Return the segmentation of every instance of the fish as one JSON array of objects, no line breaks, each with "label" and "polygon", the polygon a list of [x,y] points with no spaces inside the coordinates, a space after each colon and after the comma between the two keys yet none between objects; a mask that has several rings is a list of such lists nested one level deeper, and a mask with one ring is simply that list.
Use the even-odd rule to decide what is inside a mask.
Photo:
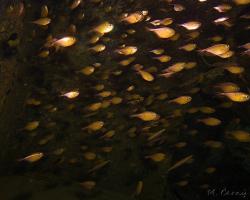
[{"label": "fish", "polygon": [[114,29],[114,25],[108,22],[109,21],[104,21],[104,22],[98,25],[94,28],[93,27],[93,31],[99,33],[101,35],[102,35],[106,34],[110,32]]},{"label": "fish", "polygon": [[214,45],[209,47],[199,51],[202,52],[206,52],[216,56],[221,55],[229,51],[230,47],[228,44],[216,44]]},{"label": "fish", "polygon": [[180,96],[176,98],[169,101],[167,102],[172,103],[174,103],[182,105],[186,104],[190,102],[191,102],[192,98],[191,96]]},{"label": "fish", "polygon": [[169,62],[172,58],[170,56],[166,55],[160,55],[162,56],[154,57],[152,58],[160,61],[160,62],[164,63]]},{"label": "fish", "polygon": [[245,5],[250,4],[250,0],[233,0],[234,3],[238,5]]},{"label": "fish", "polygon": [[124,21],[129,24],[134,24],[139,22],[143,20],[148,13],[148,11],[139,11],[129,14],[125,14],[125,16],[121,18],[121,21]]},{"label": "fish", "polygon": [[102,106],[102,103],[100,102],[95,102],[97,103],[93,103],[86,107],[87,110],[91,111],[95,111],[99,110]]},{"label": "fish", "polygon": [[194,50],[197,46],[196,44],[192,43],[188,44],[187,44],[183,46],[179,47],[179,49],[184,50],[189,52]]},{"label": "fish", "polygon": [[232,137],[234,139],[240,142],[250,142],[250,133],[246,131],[242,130],[233,130],[235,131],[231,131],[230,134]]},{"label": "fish", "polygon": [[66,47],[68,47],[74,45],[76,42],[76,38],[71,36],[68,36],[64,37],[55,41],[56,42],[53,42],[51,46]]},{"label": "fish", "polygon": [[143,181],[138,181],[137,186],[136,184],[135,196],[137,196],[141,194],[143,189]]},{"label": "fish", "polygon": [[87,66],[80,70],[81,74],[82,72],[83,74],[88,76],[94,73],[95,69],[93,66]]},{"label": "fish", "polygon": [[146,111],[138,114],[134,114],[130,116],[132,117],[136,117],[144,121],[154,121],[159,119],[160,117],[157,113],[150,111]]},{"label": "fish", "polygon": [[191,21],[187,22],[179,25],[185,28],[190,31],[192,30],[192,31],[197,29],[201,27],[201,23],[198,21]]},{"label": "fish", "polygon": [[90,50],[99,53],[97,52],[101,52],[105,50],[106,48],[107,47],[103,44],[98,44],[94,46],[88,49],[90,49]]},{"label": "fish", "polygon": [[171,18],[163,18],[165,19],[156,20],[149,22],[153,25],[158,26],[162,25],[163,26],[167,26],[173,23],[173,19]]},{"label": "fish", "polygon": [[20,161],[26,161],[30,163],[36,162],[42,158],[43,156],[44,158],[44,153],[40,152],[35,152],[37,153],[32,153],[32,154],[20,159],[17,160]]},{"label": "fish", "polygon": [[240,89],[237,84],[230,82],[226,82],[224,83],[220,83],[214,86],[216,88],[220,89],[222,92],[227,93],[234,92],[238,92]]},{"label": "fish", "polygon": [[142,69],[143,67],[139,65],[135,65],[134,68],[138,73],[138,75],[139,73],[141,77],[146,81],[150,82],[154,80],[154,76],[150,73]]},{"label": "fish", "polygon": [[33,122],[28,122],[24,128],[24,130],[28,131],[32,131],[38,128],[40,124],[40,122],[38,121],[31,121]]},{"label": "fish", "polygon": [[130,57],[130,58],[120,61],[119,64],[123,66],[127,66],[131,64],[134,60],[135,62],[136,57]]},{"label": "fish", "polygon": [[126,46],[117,50],[116,51],[117,53],[128,56],[128,55],[132,55],[136,53],[138,49],[136,46]]},{"label": "fish", "polygon": [[224,69],[233,74],[242,74],[245,70],[243,67],[235,65],[230,65],[223,67]]},{"label": "fish", "polygon": [[231,100],[235,102],[244,102],[249,101],[250,97],[250,95],[246,93],[242,92],[228,92],[226,93],[218,93],[218,95],[221,95],[226,97]]},{"label": "fish", "polygon": [[167,170],[167,172],[169,172],[177,168],[190,161],[193,160],[193,155],[188,155],[190,156],[187,156],[178,161]]},{"label": "fish", "polygon": [[43,5],[41,8],[41,16],[40,14],[41,18],[45,18],[48,17],[49,14],[49,10],[47,5]]},{"label": "fish", "polygon": [[229,4],[223,3],[225,4],[221,4],[214,7],[213,8],[219,12],[222,13],[226,12],[232,9],[232,6]]},{"label": "fish", "polygon": [[168,78],[172,76],[172,75],[177,73],[181,71],[185,68],[186,63],[184,62],[180,62],[176,63],[161,71],[164,73],[160,74],[160,76],[166,77],[164,78]]},{"label": "fish", "polygon": [[70,6],[68,7],[72,10],[76,9],[80,4],[81,4],[82,0],[73,0]]},{"label": "fish", "polygon": [[167,27],[163,27],[161,28],[157,28],[153,29],[147,28],[148,31],[155,33],[155,36],[156,34],[159,38],[166,39],[167,39],[175,35],[175,33],[176,33],[174,29]]},{"label": "fish", "polygon": [[89,170],[88,169],[88,173],[90,173],[100,169],[107,165],[109,162],[110,164],[110,160],[105,160],[107,161],[103,161],[99,163]]},{"label": "fish", "polygon": [[165,50],[160,48],[158,49],[154,49],[149,52],[151,52],[157,55],[159,55],[163,54]]},{"label": "fish", "polygon": [[209,118],[198,119],[197,121],[202,123],[208,126],[217,126],[221,124],[221,120],[217,118],[211,117],[207,117]]},{"label": "fish", "polygon": [[214,108],[207,106],[202,106],[204,107],[200,107],[197,109],[203,113],[207,114],[211,114],[215,112],[216,110]]},{"label": "fish", "polygon": [[102,121],[96,121],[89,124],[89,125],[83,128],[82,129],[82,130],[86,130],[87,129],[89,131],[97,131],[103,128],[103,127],[105,123]]},{"label": "fish", "polygon": [[219,141],[213,140],[208,140],[205,142],[203,143],[208,147],[217,149],[218,148],[222,148],[223,147],[223,143]]},{"label": "fish", "polygon": [[147,159],[149,159],[155,162],[160,162],[166,159],[166,154],[164,153],[154,153],[154,154],[146,156],[144,157]]},{"label": "fish", "polygon": [[[24,152],[15,166],[9,169],[10,174],[17,169],[22,174],[18,166],[33,163],[27,170],[32,172],[57,172],[68,177],[69,182],[76,183],[82,191],[78,195],[97,199],[108,198],[156,199],[171,198],[164,190],[166,185],[171,185],[173,196],[179,199],[192,199],[191,192],[198,199],[203,199],[202,194],[214,186],[213,180],[217,180],[230,186],[244,177],[244,171],[249,171],[247,163],[239,162],[248,158],[248,145],[250,138],[248,123],[250,91],[249,84],[248,63],[250,48],[248,35],[250,14],[248,10],[248,0],[216,1],[203,0],[187,1],[166,0],[154,1],[132,0],[125,1],[121,0],[66,0],[59,3],[13,0],[6,8],[2,8],[6,0],[1,0],[0,14],[3,18],[0,26],[1,44],[1,52],[0,71],[5,74],[10,67],[23,73],[10,75],[18,78],[18,83],[26,92],[19,91],[15,96],[21,94],[20,104],[24,103],[22,116],[23,120],[15,124],[15,118],[9,117],[14,126],[9,129],[17,127],[11,143]],[[5,96],[12,97],[15,90],[7,88],[3,93],[0,105],[5,106],[4,111],[14,102],[5,101]],[[240,169],[232,180],[230,166],[232,163]],[[225,162],[224,156],[228,152],[232,153]],[[182,190],[193,191],[182,195]],[[229,170],[220,173],[226,166]],[[10,161],[14,157],[6,155]]]},{"label": "fish", "polygon": [[68,92],[61,95],[61,96],[66,97],[70,99],[72,99],[78,97],[80,93],[79,92],[78,90],[74,90],[69,92]]},{"label": "fish", "polygon": [[83,157],[87,160],[95,160],[96,156],[97,155],[93,152],[85,152],[83,155]]},{"label": "fish", "polygon": [[43,17],[43,18],[38,19],[31,22],[31,23],[42,26],[46,26],[51,23],[51,19],[47,17]]},{"label": "fish", "polygon": [[87,190],[91,190],[96,186],[96,182],[94,181],[83,181],[85,182],[81,182],[80,184],[83,188]]}]

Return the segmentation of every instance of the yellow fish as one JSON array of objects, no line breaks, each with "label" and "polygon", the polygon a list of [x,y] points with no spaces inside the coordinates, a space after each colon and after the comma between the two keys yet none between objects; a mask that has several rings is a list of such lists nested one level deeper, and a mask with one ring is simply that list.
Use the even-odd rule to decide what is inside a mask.
[{"label": "yellow fish", "polygon": [[66,37],[65,37],[55,41],[53,44],[54,45],[60,47],[68,47],[74,45],[76,42],[76,38],[74,37],[68,36]]},{"label": "yellow fish", "polygon": [[133,62],[136,58],[135,57],[131,57],[125,60],[120,61],[119,64],[123,66],[127,66]]},{"label": "yellow fish", "polygon": [[72,4],[70,6],[71,11],[72,10],[78,7],[82,1],[83,0],[73,0]]},{"label": "yellow fish", "polygon": [[218,119],[213,117],[207,117],[209,118],[199,119],[196,121],[201,122],[204,124],[208,126],[217,126],[221,124],[221,120]]},{"label": "yellow fish", "polygon": [[213,8],[219,12],[221,12],[221,13],[229,11],[232,7],[231,5],[227,4],[222,4],[214,7]]},{"label": "yellow fish", "polygon": [[92,152],[85,152],[83,155],[83,157],[87,160],[94,160],[96,158],[96,154]]},{"label": "yellow fish", "polygon": [[98,96],[105,98],[105,97],[109,97],[112,93],[109,91],[105,91],[98,93]]},{"label": "yellow fish", "polygon": [[198,29],[201,25],[201,23],[197,21],[191,21],[187,22],[179,25],[187,29],[188,30],[194,30]]},{"label": "yellow fish", "polygon": [[138,49],[136,48],[138,47],[132,46],[128,46],[121,48],[115,51],[118,53],[124,55],[131,55],[136,53]]},{"label": "yellow fish", "polygon": [[173,23],[173,19],[171,18],[166,18],[159,20],[155,20],[149,23],[153,24],[151,25],[159,26],[160,25],[167,26]]},{"label": "yellow fish", "polygon": [[[179,4],[174,4],[174,11],[179,12],[183,11],[184,9],[185,11],[185,7],[183,5]],[[171,0],[170,2],[172,2]]]},{"label": "yellow fish", "polygon": [[143,181],[138,181],[136,188],[135,194],[136,196],[140,195],[143,189]]},{"label": "yellow fish", "polygon": [[51,23],[51,19],[47,17],[43,17],[45,18],[41,18],[31,22],[34,24],[36,24],[41,26],[45,26]]},{"label": "yellow fish", "polygon": [[199,109],[202,113],[209,114],[216,112],[215,111],[215,109],[207,106],[202,106],[204,107],[199,107]]},{"label": "yellow fish", "polygon": [[128,15],[127,13],[121,20],[122,21],[124,21],[130,24],[134,24],[139,22],[143,20],[148,13],[148,11],[141,11],[143,12],[137,11],[139,12],[135,12]]},{"label": "yellow fish", "polygon": [[211,140],[209,140],[204,143],[204,144],[209,147],[214,148],[222,148],[223,147],[223,143],[219,141]]},{"label": "yellow fish", "polygon": [[105,50],[106,48],[106,46],[102,44],[98,44],[90,48],[89,49],[98,53],[99,52],[101,52]]},{"label": "yellow fish", "polygon": [[243,5],[250,4],[250,0],[233,0],[236,4],[241,5]]},{"label": "yellow fish", "polygon": [[102,105],[102,103],[100,102],[96,102],[98,103],[94,103],[88,106],[87,109],[90,111],[96,111],[100,109]]},{"label": "yellow fish", "polygon": [[101,129],[104,125],[104,122],[102,121],[97,121],[93,122],[86,127],[82,128],[82,130],[88,129],[90,131],[97,131]]},{"label": "yellow fish", "polygon": [[161,162],[161,161],[165,160],[166,156],[166,154],[162,153],[157,153],[147,156],[145,156],[145,158],[150,159],[153,161],[157,162]]},{"label": "yellow fish", "polygon": [[168,169],[168,172],[173,170],[179,167],[184,164],[189,162],[193,160],[193,155],[188,155],[190,156],[185,157],[182,159],[178,161],[172,166]]},{"label": "yellow fish", "polygon": [[194,50],[197,46],[196,44],[192,43],[188,44],[187,44],[183,46],[179,47],[179,49],[184,50],[189,52]]},{"label": "yellow fish", "polygon": [[112,31],[114,27],[115,26],[107,21],[104,22],[95,27],[93,30],[94,31],[102,35],[108,33]]},{"label": "yellow fish", "polygon": [[140,74],[143,79],[149,82],[153,81],[154,80],[154,76],[148,72],[144,70],[140,69],[135,70]]},{"label": "yellow fish", "polygon": [[181,96],[179,97],[178,97],[174,99],[169,101],[169,103],[176,103],[181,105],[189,103],[192,99],[192,97],[188,96]]},{"label": "yellow fish", "polygon": [[162,72],[166,73],[165,72],[167,73],[168,72],[179,72],[184,69],[186,63],[184,62],[178,62],[170,66],[162,71]]},{"label": "yellow fish", "polygon": [[214,42],[218,42],[224,39],[223,38],[223,37],[216,35],[218,36],[215,36],[209,39],[212,40]]},{"label": "yellow fish", "polygon": [[149,31],[153,32],[160,38],[166,39],[171,37],[175,35],[175,30],[171,28],[167,27],[163,27],[163,28],[150,29],[148,28]]},{"label": "yellow fish", "polygon": [[202,50],[199,51],[202,52],[206,52],[214,55],[218,55],[217,56],[225,53],[228,52],[230,47],[228,46],[230,45],[224,44],[217,44],[215,45],[214,45]]},{"label": "yellow fish", "polygon": [[38,55],[39,57],[44,58],[48,57],[50,52],[48,50],[45,50],[41,51]]},{"label": "yellow fish", "polygon": [[120,104],[122,102],[122,98],[118,97],[114,97],[111,99],[111,103],[117,105],[115,104]]},{"label": "yellow fish", "polygon": [[195,62],[187,62],[184,67],[186,69],[191,69],[197,66],[197,63]]},{"label": "yellow fish", "polygon": [[17,161],[26,161],[32,163],[37,161],[41,159],[44,155],[42,152],[36,152],[38,153],[34,153],[30,155],[20,159]]},{"label": "yellow fish", "polygon": [[230,82],[224,82],[226,83],[222,83],[215,85],[215,88],[217,88],[221,90],[225,93],[236,92],[237,92],[241,89],[237,86],[237,84]]},{"label": "yellow fish", "polygon": [[159,55],[163,54],[165,50],[160,48],[158,49],[154,49],[149,52],[151,52],[155,54],[155,55]]},{"label": "yellow fish", "polygon": [[90,44],[94,44],[100,40],[100,36],[96,35],[95,35],[91,37],[89,41]]},{"label": "yellow fish", "polygon": [[78,92],[80,91],[74,90],[76,91],[71,91],[63,94],[60,96],[68,97],[66,98],[72,99],[77,97],[77,95],[78,97],[80,93]]},{"label": "yellow fish", "polygon": [[27,123],[25,127],[24,126],[24,130],[31,131],[35,130],[37,127],[38,129],[38,127],[40,123],[39,121],[34,121]]},{"label": "yellow fish", "polygon": [[168,62],[171,60],[171,57],[167,55],[160,55],[162,56],[154,57],[154,59],[156,59],[163,63]]},{"label": "yellow fish", "polygon": [[85,67],[79,71],[85,75],[87,75],[87,76],[92,74],[93,72],[94,74],[95,68],[92,66],[89,66]]},{"label": "yellow fish", "polygon": [[41,8],[41,16],[42,18],[46,18],[47,17],[49,13],[48,6],[47,5],[43,5]]},{"label": "yellow fish", "polygon": [[246,70],[242,67],[237,66],[235,65],[231,65],[233,66],[228,66],[224,67],[224,69],[233,74],[240,74],[244,72]]},{"label": "yellow fish", "polygon": [[131,117],[136,117],[144,121],[154,121],[159,119],[160,117],[157,113],[150,111],[146,111],[138,114],[131,115]]},{"label": "yellow fish", "polygon": [[241,130],[234,130],[236,131],[232,131],[231,134],[233,137],[235,139],[240,142],[250,142],[250,136],[249,132],[248,132]]},{"label": "yellow fish", "polygon": [[96,186],[96,182],[94,181],[83,181],[85,182],[81,182],[80,185],[86,190],[91,190]]},{"label": "yellow fish", "polygon": [[227,97],[231,100],[235,102],[244,102],[249,100],[250,98],[250,96],[248,94],[241,92],[230,92],[228,93],[219,93],[219,95],[222,95]]}]

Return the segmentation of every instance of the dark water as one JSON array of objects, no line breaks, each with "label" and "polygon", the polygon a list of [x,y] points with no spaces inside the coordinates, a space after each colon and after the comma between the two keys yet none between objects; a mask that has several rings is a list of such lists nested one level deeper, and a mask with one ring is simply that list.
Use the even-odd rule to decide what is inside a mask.
[{"label": "dark water", "polygon": [[[4,42],[3,58],[9,57],[17,59],[23,74],[18,80],[26,97],[23,101],[24,109],[13,126],[15,130],[9,146],[9,155],[1,162],[3,166],[0,191],[4,200],[53,199],[94,199],[98,200],[111,199],[175,200],[206,199],[248,199],[250,195],[250,154],[249,141],[240,141],[229,135],[234,130],[250,131],[250,102],[234,102],[227,98],[218,96],[218,91],[213,87],[219,83],[230,82],[237,84],[242,92],[249,93],[249,56],[242,54],[243,50],[239,46],[249,42],[249,19],[245,19],[240,16],[249,14],[249,5],[237,5],[231,1],[211,1],[201,2],[197,0],[168,2],[157,0],[123,0],[84,1],[76,8],[71,11],[70,6],[73,1],[61,0],[45,0],[43,1],[23,1],[24,8],[22,34],[13,35]],[[148,31],[146,27],[155,28],[150,22],[157,19],[162,19],[168,17],[174,21],[170,26],[180,35],[176,40],[158,38],[153,32]],[[95,33],[90,31],[105,20],[114,25],[113,30],[101,37],[97,44],[105,44],[106,50],[96,53],[90,50],[95,45],[88,42]],[[225,59],[215,56],[201,54],[197,50],[203,49],[218,43],[227,44],[234,53],[231,57]],[[193,69],[185,69],[168,78],[160,77],[161,71],[178,62],[197,62]],[[147,10],[151,18],[131,25],[120,21],[121,14]],[[59,39],[68,36],[74,36],[78,41],[70,47],[44,47],[48,36]],[[47,5],[51,22],[48,26],[39,26],[30,22],[40,18],[42,5]],[[145,111],[153,111],[159,115],[160,119],[152,121],[144,121],[131,115],[141,113]],[[119,55],[116,51],[122,44],[138,47],[137,53],[130,56]],[[164,48],[164,54],[172,57],[169,62],[163,63],[155,59],[150,50]],[[155,76],[152,82],[145,81],[134,68],[135,63],[143,65],[143,69]],[[201,22],[201,27],[194,31],[189,31],[178,25],[193,20]],[[235,63],[245,69],[242,74],[232,74],[222,67]],[[43,153],[43,157],[36,162],[16,161],[38,152]],[[183,105],[168,102],[180,96],[192,96],[192,101]],[[212,116],[222,122],[216,126],[210,126],[198,121]],[[230,10],[221,14],[212,7],[225,3],[233,6]],[[85,129],[89,124],[101,120],[105,125],[96,131]],[[228,16],[230,25],[217,25],[212,21],[223,16]],[[197,49],[187,52],[178,48],[189,43],[196,43]],[[90,76],[78,72],[87,66],[94,66],[95,70]],[[162,153],[166,158],[158,163],[147,156]],[[192,156],[189,160],[169,172],[170,167],[187,156]],[[121,66],[118,62],[134,56],[136,60],[127,66]],[[61,94],[76,90],[80,94],[75,98],[69,99]],[[88,111],[89,105],[100,102],[102,106],[96,111]],[[31,122],[39,122],[39,126],[27,131],[26,125]],[[174,4],[181,4],[186,9],[177,13],[173,8]],[[204,106],[214,109],[211,113],[198,111]],[[114,97],[122,98],[122,102],[117,104],[111,102]],[[44,58],[37,55],[43,51],[49,51],[49,55]],[[103,91],[111,92],[110,96],[102,97],[98,94]],[[196,31],[200,35],[192,40],[189,34]],[[215,42],[210,39],[218,35],[222,37],[221,41]],[[123,36],[128,29],[134,29],[136,33]],[[68,31],[71,24],[76,26],[76,32]],[[163,132],[151,140],[150,136],[159,131]],[[10,45],[9,41],[15,41],[20,40],[19,45]],[[16,10],[20,2],[11,2]],[[142,182],[143,186],[139,193],[136,189]],[[103,85],[103,89],[97,90],[96,85]],[[162,99],[158,96],[167,94],[166,99]],[[85,155],[93,155],[93,159],[88,159]],[[135,88],[131,91],[126,90],[131,86]],[[96,67],[96,63],[100,63],[101,67]],[[10,3],[3,2],[4,7]],[[115,134],[109,137],[110,131]]]}]

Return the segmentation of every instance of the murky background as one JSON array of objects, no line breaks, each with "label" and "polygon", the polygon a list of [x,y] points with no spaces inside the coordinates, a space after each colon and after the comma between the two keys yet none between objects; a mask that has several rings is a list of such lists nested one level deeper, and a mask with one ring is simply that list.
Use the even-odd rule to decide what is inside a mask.
[{"label": "murky background", "polygon": [[64,200],[88,199],[104,200],[109,199],[130,200],[134,199],[153,200],[167,199],[171,200],[210,199],[248,199],[250,194],[250,147],[249,60],[249,53],[250,16],[248,0],[221,1],[213,0],[154,0],[67,0],[19,1],[1,1],[0,53],[1,135],[1,167],[0,188],[1,200],[22,200],[59,199]]}]

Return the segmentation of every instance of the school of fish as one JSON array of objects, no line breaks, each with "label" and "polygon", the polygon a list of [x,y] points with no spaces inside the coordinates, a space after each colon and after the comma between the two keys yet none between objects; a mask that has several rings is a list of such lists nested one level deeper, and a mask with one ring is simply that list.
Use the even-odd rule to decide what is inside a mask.
[{"label": "school of fish", "polygon": [[[25,139],[21,145],[20,156],[16,158],[17,165],[47,163],[50,167],[67,171],[68,167],[81,172],[77,179],[82,189],[92,193],[105,185],[105,174],[111,173],[117,182],[111,183],[120,187],[126,187],[130,194],[136,197],[142,196],[149,186],[150,173],[159,176],[159,180],[170,177],[172,188],[184,188],[196,183],[202,192],[213,186],[202,177],[215,177],[220,164],[206,160],[199,168],[200,172],[197,172],[197,167],[205,155],[215,154],[228,148],[225,142],[240,146],[250,144],[250,126],[239,126],[250,121],[244,117],[250,105],[249,67],[250,55],[250,38],[240,43],[231,39],[235,31],[250,35],[250,11],[240,12],[250,5],[250,0],[215,1],[205,0],[182,1],[174,0],[139,1],[71,0],[54,3],[50,1],[35,7],[33,2],[24,5],[28,21],[30,43],[34,43],[37,48],[32,54],[29,67],[42,73],[34,76],[34,81],[38,76],[43,76],[40,81],[28,82],[30,91],[26,103],[24,122],[18,133]],[[126,177],[134,176],[131,181],[123,177],[119,183],[119,172],[124,165],[131,174]],[[203,150],[197,153],[197,148]],[[180,170],[186,170],[184,175]],[[33,8],[37,12],[30,12]]]}]

